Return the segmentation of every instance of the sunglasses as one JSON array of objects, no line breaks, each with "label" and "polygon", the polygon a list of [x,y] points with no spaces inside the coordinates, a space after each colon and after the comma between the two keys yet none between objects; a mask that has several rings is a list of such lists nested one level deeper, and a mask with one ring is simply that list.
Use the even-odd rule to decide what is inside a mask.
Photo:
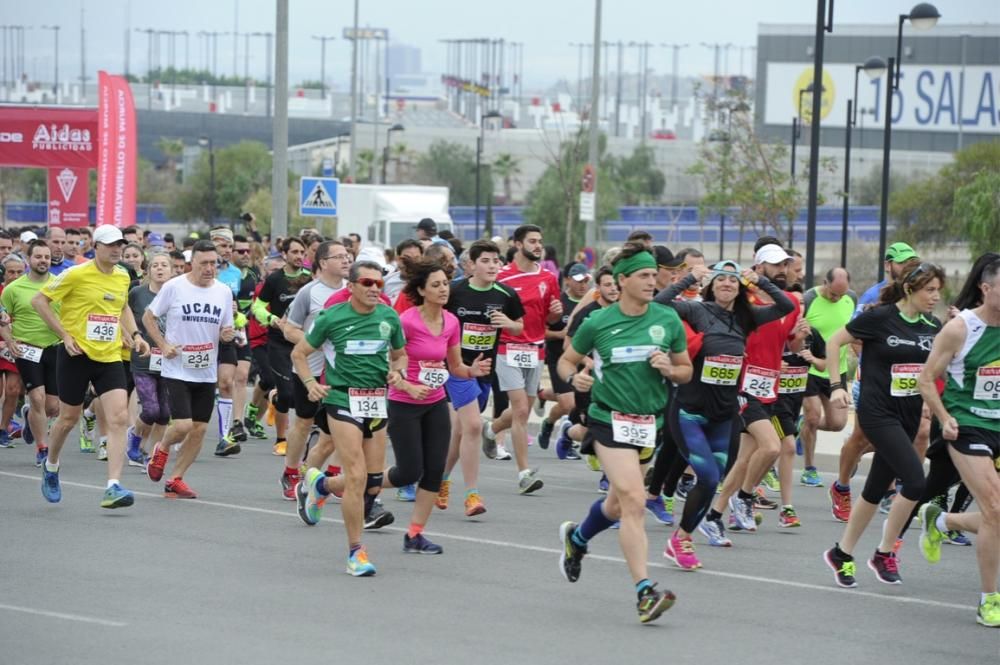
[{"label": "sunglasses", "polygon": [[234,249],[233,252],[237,254],[250,254],[251,250],[249,249]]},{"label": "sunglasses", "polygon": [[383,288],[384,284],[383,279],[365,278],[358,278],[355,283],[360,285],[366,288],[370,288],[374,286],[378,287],[379,289]]},{"label": "sunglasses", "polygon": [[920,275],[938,270],[937,266],[931,263],[925,263],[920,264],[917,268],[908,273],[905,279],[905,283],[910,283],[916,280]]}]

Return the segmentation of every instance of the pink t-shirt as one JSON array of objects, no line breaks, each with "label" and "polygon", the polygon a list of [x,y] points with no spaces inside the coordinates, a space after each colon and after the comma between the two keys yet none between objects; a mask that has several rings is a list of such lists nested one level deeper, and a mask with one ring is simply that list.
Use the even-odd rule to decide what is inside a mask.
[{"label": "pink t-shirt", "polygon": [[444,382],[449,378],[446,361],[449,347],[460,345],[460,326],[457,318],[447,310],[443,310],[444,323],[441,335],[435,335],[427,327],[417,306],[402,312],[400,319],[406,341],[405,349],[408,357],[406,380],[413,384],[422,384],[434,387],[423,400],[418,400],[401,390],[390,388],[389,395],[390,400],[413,404],[427,404],[439,401],[445,398]]}]

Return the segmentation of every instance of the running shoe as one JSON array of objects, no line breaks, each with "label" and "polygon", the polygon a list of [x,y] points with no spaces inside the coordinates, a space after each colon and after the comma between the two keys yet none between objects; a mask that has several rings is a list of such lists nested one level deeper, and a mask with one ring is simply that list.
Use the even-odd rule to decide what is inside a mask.
[{"label": "running shoe", "polygon": [[737,494],[733,494],[728,501],[732,517],[739,530],[744,530],[750,532],[755,532],[757,527],[754,516],[752,499],[741,499]]},{"label": "running shoe", "polygon": [[944,542],[951,545],[962,546],[971,546],[973,543],[963,532],[955,530],[950,530],[945,533],[945,537]]},{"label": "running shoe", "polygon": [[534,413],[540,418],[544,418],[545,412],[545,399],[541,395],[540,391],[536,396],[536,398],[532,406]]},{"label": "running shoe", "polygon": [[35,464],[36,468],[40,468],[44,463],[47,459],[48,453],[48,447],[41,447],[36,449],[36,453]]},{"label": "running shoe", "polygon": [[470,492],[466,497],[464,503],[466,516],[471,517],[478,516],[488,511],[478,492]]},{"label": "running shoe", "polygon": [[552,433],[554,429],[554,425],[547,420],[543,419],[541,425],[537,440],[541,449],[548,449]]},{"label": "running shoe", "polygon": [[8,432],[4,430],[0,430],[0,448],[15,448],[16,445],[11,439]]},{"label": "running shoe", "polygon": [[267,434],[263,424],[255,418],[247,417],[244,420],[244,426],[250,437],[257,439],[267,439]]},{"label": "running shoe", "polygon": [[851,498],[850,487],[845,491],[840,491],[836,482],[831,484],[829,493],[831,500],[831,511],[833,516],[836,521],[846,523],[849,519],[851,511]]},{"label": "running shoe", "polygon": [[101,508],[113,509],[132,506],[134,502],[134,495],[128,490],[116,483],[106,489],[100,504]]},{"label": "running shoe", "polygon": [[180,478],[175,478],[166,482],[164,486],[164,497],[170,499],[196,499],[198,495]]},{"label": "running shoe", "polygon": [[710,546],[717,547],[732,547],[732,541],[725,536],[725,527],[720,519],[711,520],[706,517],[698,526],[699,532],[706,537]]},{"label": "running shoe", "polygon": [[369,561],[367,553],[364,547],[348,556],[346,572],[352,576],[359,577],[373,576],[377,573],[374,565]]},{"label": "running shoe", "polygon": [[683,570],[694,571],[702,565],[694,553],[694,546],[690,536],[681,536],[678,531],[675,531],[668,540],[663,553],[664,557],[670,560]]},{"label": "running shoe", "polygon": [[868,561],[867,565],[875,574],[878,580],[883,583],[897,585],[902,583],[898,567],[898,560],[895,553],[883,554],[877,551]]},{"label": "running shoe", "polygon": [[780,510],[778,528],[794,528],[802,526],[800,520],[793,506],[785,506]]},{"label": "running shoe", "polygon": [[442,482],[437,496],[435,502],[436,507],[441,510],[445,510],[447,509],[450,496],[450,488],[451,480],[442,480]]},{"label": "running shoe", "polygon": [[599,460],[596,455],[591,454],[587,454],[585,457],[588,466],[592,471],[597,472],[602,472],[602,468]]},{"label": "running shoe", "polygon": [[410,484],[403,487],[397,488],[395,494],[396,501],[407,502],[415,502],[416,498],[416,484]]},{"label": "running shoe", "polygon": [[160,448],[159,444],[154,445],[153,454],[146,466],[146,473],[150,480],[157,482],[162,478],[169,455],[167,451]]},{"label": "running shoe", "polygon": [[664,612],[672,607],[676,600],[675,594],[668,590],[661,592],[656,590],[656,584],[654,584],[644,590],[637,604],[637,608],[639,619],[641,623],[648,623],[655,620]]},{"label": "running shoe", "polygon": [[25,402],[19,412],[24,424],[22,433],[25,443],[30,445],[34,443],[35,439],[34,435],[30,427],[29,417],[30,405],[26,402]]},{"label": "running shoe", "polygon": [[320,521],[323,509],[327,496],[321,495],[318,490],[318,483],[325,481],[326,475],[315,468],[311,468],[306,471],[305,477],[296,485],[297,512],[300,518],[306,525],[313,526]]},{"label": "running shoe", "polygon": [[[675,494],[676,497],[686,501],[687,498],[690,492],[693,488],[696,482],[694,477],[688,478],[682,477],[678,484]],[[720,487],[721,489],[721,482]]]},{"label": "running shoe", "polygon": [[495,438],[490,438],[487,433],[490,422],[488,421],[483,422],[481,438],[482,438],[482,449],[485,456],[490,459],[496,459],[498,446]]},{"label": "running shoe", "polygon": [[977,623],[989,627],[1000,627],[1000,593],[995,592],[987,595],[978,608],[977,617]]},{"label": "running shoe", "polygon": [[50,471],[43,465],[43,481],[41,487],[43,497],[50,503],[58,503],[61,499],[61,489],[59,479],[59,471]]},{"label": "running shoe", "polygon": [[945,540],[946,536],[937,526],[936,522],[938,517],[942,512],[941,508],[933,502],[928,502],[921,506],[918,513],[921,523],[920,548],[925,559],[931,564],[939,562],[941,554],[941,543]]},{"label": "running shoe", "polygon": [[283,441],[277,441],[273,444],[272,451],[272,455],[282,457],[286,456],[287,445],[286,441],[282,440]]},{"label": "running shoe", "polygon": [[394,515],[386,509],[377,501],[372,504],[372,507],[365,519],[364,529],[370,530],[378,529],[391,524],[394,522]]},{"label": "running shoe", "polygon": [[288,473],[287,471],[283,471],[280,478],[280,483],[282,490],[283,499],[292,501],[296,500],[295,487],[301,479],[300,475],[297,471],[293,473]]},{"label": "running shoe", "polygon": [[[568,420],[561,425],[559,436],[556,443],[556,453],[558,458],[562,460],[569,459],[580,459],[579,455],[576,454],[573,448],[573,442],[569,437],[568,433],[572,425]],[[574,457],[570,457],[570,454],[577,455]]]},{"label": "running shoe", "polygon": [[841,552],[837,546],[828,550],[824,554],[824,560],[829,567],[834,571],[835,579],[837,585],[844,588],[853,588],[857,586],[855,578],[856,572],[856,565],[852,556]]},{"label": "running shoe", "polygon": [[896,495],[896,491],[891,491],[885,495],[880,502],[879,507],[879,511],[880,513],[888,515],[890,511],[893,501]]},{"label": "running shoe", "polygon": [[495,454],[494,459],[504,461],[508,461],[512,459],[512,457],[503,444],[496,444],[495,449]]},{"label": "running shoe", "polygon": [[518,485],[519,493],[522,494],[529,494],[543,488],[543,481],[537,477],[537,469],[531,469],[524,476],[519,479]]},{"label": "running shoe", "polygon": [[572,536],[578,526],[576,522],[568,521],[562,523],[559,529],[559,535],[562,546],[560,553],[560,567],[563,577],[569,582],[574,583],[579,579],[582,568],[582,560],[589,550],[586,546],[579,546],[573,541]]},{"label": "running shoe", "polygon": [[220,440],[213,455],[221,457],[225,457],[237,454],[241,452],[241,448],[240,444],[233,440],[231,432]]},{"label": "running shoe", "polygon": [[21,438],[23,433],[23,428],[20,422],[13,418],[12,417],[7,427],[7,431],[11,439]]},{"label": "running shoe", "polygon": [[766,496],[764,488],[762,486],[758,486],[755,491],[754,502],[754,508],[761,510],[774,510],[778,508],[779,504]]},{"label": "running shoe", "polygon": [[608,493],[610,485],[609,486],[609,481],[606,475],[602,473],[602,476],[598,484],[599,492],[606,494]]},{"label": "running shoe", "polygon": [[126,450],[129,466],[138,466],[145,467],[145,462],[144,455],[141,449],[141,444],[142,438],[135,433],[134,427],[130,426],[126,432],[126,436],[127,446]]},{"label": "running shoe", "polygon": [[97,452],[96,457],[98,461],[107,461],[108,459],[107,441],[103,437],[97,448]]},{"label": "running shoe", "polygon": [[815,467],[806,467],[800,478],[800,483],[805,486],[812,487],[823,487],[822,481]]},{"label": "running shoe", "polygon": [[80,429],[80,451],[84,453],[94,453],[93,437],[96,427],[96,416],[92,415],[88,416],[85,410],[81,418]]},{"label": "running shoe", "polygon": [[647,498],[645,504],[646,510],[660,523],[669,526],[673,525],[673,515],[667,511],[662,496],[658,496],[652,499]]},{"label": "running shoe", "polygon": [[239,420],[235,420],[231,426],[229,432],[229,436],[234,442],[243,443],[248,440],[248,436],[247,431],[243,423]]},{"label": "running shoe", "polygon": [[425,538],[422,533],[410,539],[409,535],[404,533],[403,552],[406,553],[431,554],[443,554],[443,548]]},{"label": "running shoe", "polygon": [[773,466],[766,474],[763,479],[762,482],[768,491],[774,494],[779,494],[781,489],[779,478]]}]

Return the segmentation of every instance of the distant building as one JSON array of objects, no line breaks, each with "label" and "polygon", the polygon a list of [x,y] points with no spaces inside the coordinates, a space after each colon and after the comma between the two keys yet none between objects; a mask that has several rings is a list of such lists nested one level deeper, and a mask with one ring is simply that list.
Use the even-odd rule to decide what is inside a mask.
[{"label": "distant building", "polygon": [[388,53],[389,77],[393,78],[397,76],[417,74],[422,72],[421,53],[421,49],[413,46],[402,44],[389,44]]}]

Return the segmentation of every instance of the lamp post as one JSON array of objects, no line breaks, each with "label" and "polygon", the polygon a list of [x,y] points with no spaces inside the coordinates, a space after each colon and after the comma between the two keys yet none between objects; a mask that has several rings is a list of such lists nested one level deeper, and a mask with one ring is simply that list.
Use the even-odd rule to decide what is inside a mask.
[{"label": "lamp post", "polygon": [[326,51],[326,42],[335,40],[333,36],[322,36],[312,35],[312,39],[320,41],[321,45],[321,71],[320,75],[321,91],[321,99],[326,100],[325,65],[326,59],[325,55]]},{"label": "lamp post", "polygon": [[49,29],[53,31],[54,37],[54,45],[55,49],[54,54],[54,76],[53,93],[55,98],[55,102],[58,103],[59,99],[58,87],[59,83],[59,35],[60,25],[42,25],[41,29]]},{"label": "lamp post", "polygon": [[879,79],[885,72],[887,67],[885,61],[878,57],[869,57],[864,64],[855,66],[854,85],[853,97],[848,100],[846,122],[844,174],[842,224],[841,256],[840,265],[847,268],[847,241],[848,235],[849,201],[852,129],[856,122],[857,110],[857,103],[858,75],[863,70],[871,80]]},{"label": "lamp post", "polygon": [[265,45],[266,49],[265,58],[265,77],[266,99],[265,103],[266,107],[266,117],[271,117],[272,95],[272,46],[273,32],[252,32],[250,36],[260,36],[265,38]]},{"label": "lamp post", "polygon": [[[812,95],[815,89],[812,82],[807,87],[800,89],[798,95],[797,115],[792,122],[792,140],[790,174],[793,181],[794,181],[796,174],[797,141],[801,137],[802,117],[802,99],[803,95],[808,94]],[[821,94],[825,91],[825,87],[821,86]]]},{"label": "lamp post", "polygon": [[480,197],[481,163],[485,131],[485,125],[487,120],[491,119],[502,118],[501,113],[495,109],[481,116],[480,129],[480,134],[477,138],[476,161],[475,184],[475,238],[479,240],[480,234]]},{"label": "lamp post", "polygon": [[216,217],[216,198],[215,175],[215,165],[213,139],[209,136],[201,135],[198,140],[199,147],[207,148],[209,152],[210,182],[210,196],[209,213],[210,217],[209,224],[213,224]]},{"label": "lamp post", "polygon": [[896,56],[888,58],[888,68],[889,78],[887,79],[883,144],[882,184],[880,214],[878,278],[881,282],[884,278],[884,259],[887,241],[889,182],[892,112],[893,93],[898,89],[900,73],[901,41],[904,22],[909,19],[913,29],[924,30],[932,28],[941,17],[938,11],[931,3],[919,3],[912,8],[909,14],[899,14],[896,48]]},{"label": "lamp post", "polygon": [[405,127],[401,123],[396,123],[387,129],[386,136],[386,144],[383,155],[382,174],[382,183],[387,184],[387,166],[390,156],[390,143],[392,132],[404,131]]}]

